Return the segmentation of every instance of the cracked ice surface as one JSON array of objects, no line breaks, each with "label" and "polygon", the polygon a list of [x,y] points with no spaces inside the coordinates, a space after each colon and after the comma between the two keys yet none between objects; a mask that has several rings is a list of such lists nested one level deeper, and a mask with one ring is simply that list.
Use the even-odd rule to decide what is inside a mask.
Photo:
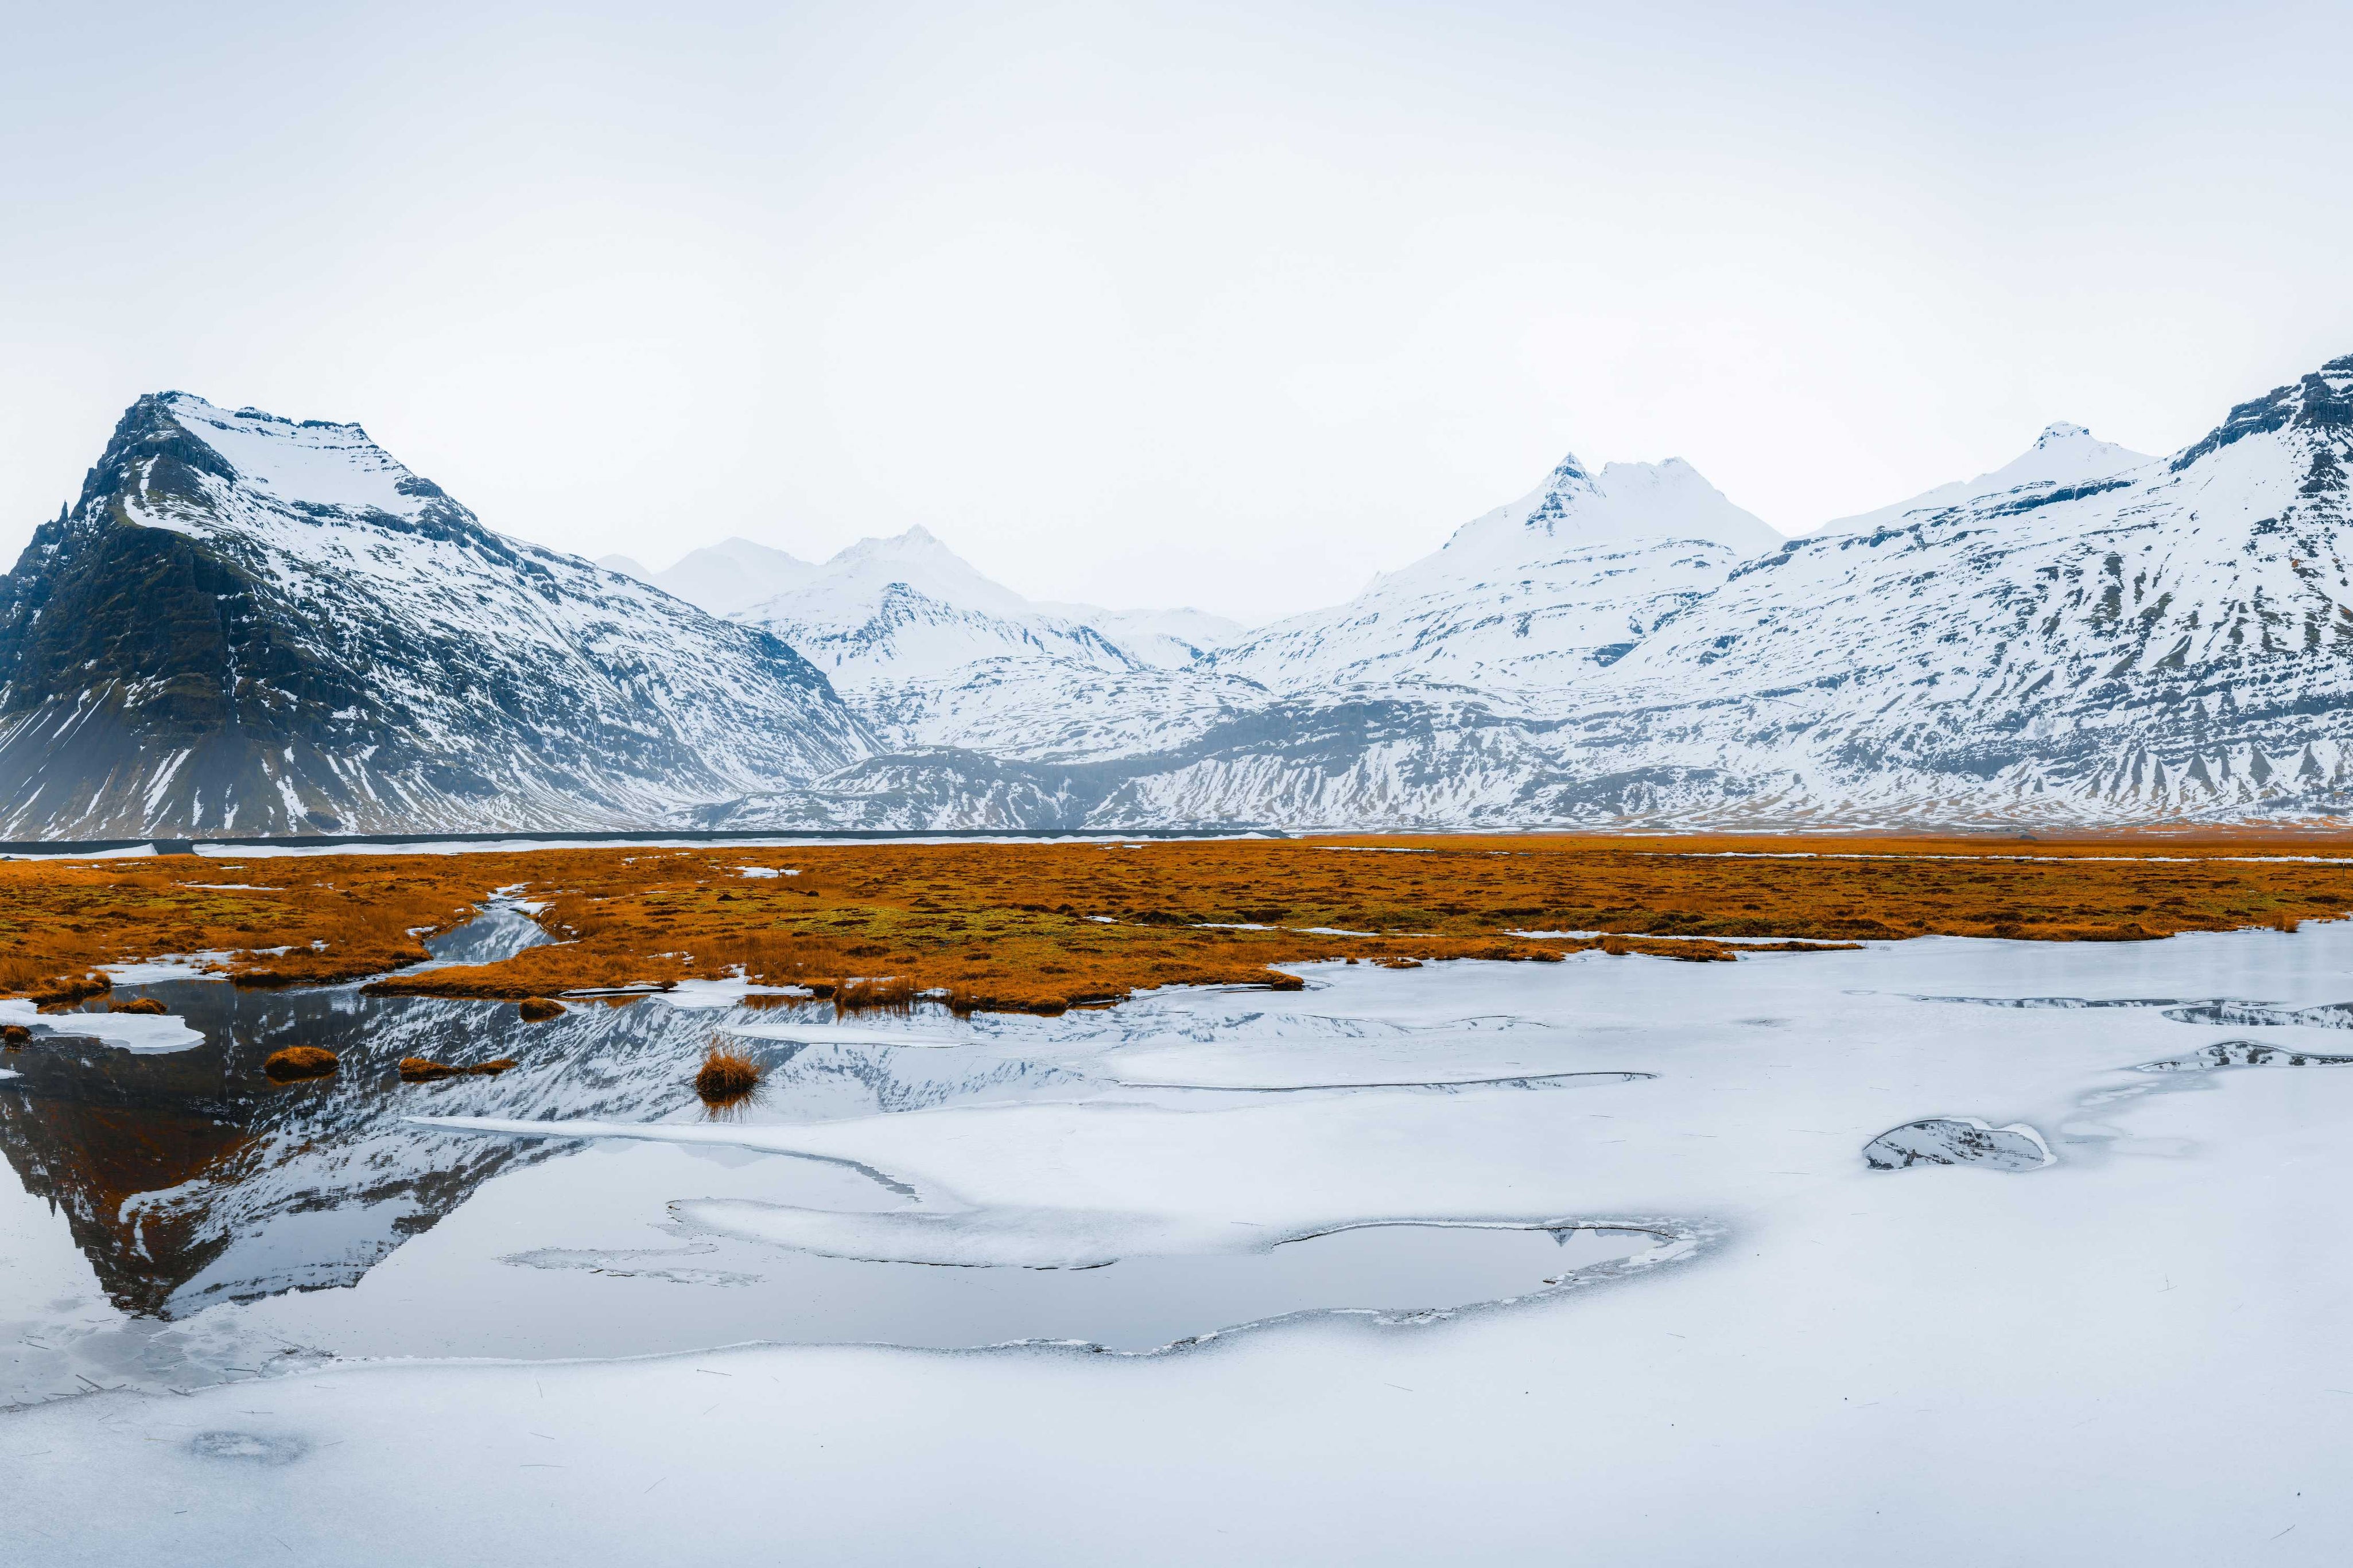
[{"label": "cracked ice surface", "polygon": [[[100,1394],[0,1418],[26,1561],[220,1560],[275,1537],[299,1556],[345,1563],[700,1560],[1183,1563],[1495,1562],[1540,1552],[1615,1563],[2011,1560],[2179,1563],[2339,1561],[2353,1542],[2353,1505],[2336,1473],[2353,1428],[2353,1257],[2337,1245],[2341,1194],[2353,1186],[2353,1074],[2201,1070],[2189,1063],[2240,1032],[2139,1006],[1985,1007],[1991,999],[2210,997],[2285,1014],[2353,997],[2353,926],[2125,944],[1923,942],[1697,967],[1585,953],[1558,965],[1320,966],[1303,994],[1173,992],[1064,1019],[883,1020],[866,1033],[921,1047],[859,1058],[1022,1070],[919,1110],[792,1121],[774,1104],[731,1122],[572,1123],[585,1150],[503,1173],[347,1290],[281,1296],[245,1310],[290,1341],[319,1343],[367,1297],[384,1323],[420,1323],[418,1354],[465,1327],[470,1279],[545,1281],[542,1311],[582,1310],[586,1286],[661,1293],[691,1320],[761,1247],[849,1238],[869,1256],[917,1255],[910,1215],[966,1215],[987,1246],[1081,1240],[1179,1259],[1221,1226],[1298,1235],[1374,1220],[1577,1219],[1683,1225],[1713,1238],[1672,1265],[1423,1324],[1310,1315],[1153,1359],[1039,1348],[964,1354],[861,1346],[755,1347],[623,1360],[342,1363],[184,1397]],[[1927,1164],[1892,1179],[1862,1154],[1883,1131],[1957,1113],[2044,1131],[2058,1161],[2027,1178]],[[1540,1094],[1462,1080],[1574,1072],[1656,1075]],[[2320,1052],[2343,1032],[2284,1021],[2263,1044]],[[1444,1095],[1360,1086],[1450,1082]],[[1208,1095],[1176,1084],[1302,1092]]]}]

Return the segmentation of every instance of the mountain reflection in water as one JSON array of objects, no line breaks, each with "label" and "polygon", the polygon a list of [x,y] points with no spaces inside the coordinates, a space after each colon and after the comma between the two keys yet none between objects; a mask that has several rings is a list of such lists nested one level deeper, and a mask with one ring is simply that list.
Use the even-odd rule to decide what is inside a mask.
[{"label": "mountain reflection in water", "polygon": [[[526,1116],[611,1114],[646,1120],[692,1100],[680,1069],[707,1029],[661,1005],[576,1009],[551,1024],[522,1025],[512,1005],[361,995],[355,991],[246,992],[215,981],[142,986],[205,1036],[205,1044],[168,1055],[138,1055],[93,1040],[52,1036],[7,1058],[18,1077],[0,1092],[0,1148],[28,1191],[58,1207],[111,1301],[127,1312],[175,1319],[219,1300],[350,1284],[408,1237],[427,1228],[501,1168],[563,1152],[418,1128],[401,1120],[418,1111]],[[410,1055],[461,1065],[512,1055],[521,1064],[507,1075],[411,1086],[398,1079],[397,1061]],[[271,1052],[293,1045],[320,1046],[339,1055],[339,1070],[325,1079],[277,1085],[261,1069]]]},{"label": "mountain reflection in water", "polygon": [[[1223,1109],[1246,1089],[1128,1084],[1019,1055],[1015,1039],[985,1027],[926,1020],[908,1039],[957,1034],[976,1049],[908,1048],[829,1026],[801,1041],[766,1037],[779,1023],[835,1024],[830,1006],[681,1005],[647,995],[575,1000],[554,1020],[524,1024],[513,1004],[364,994],[355,986],[272,992],[185,979],[119,990],[88,1007],[151,995],[203,1037],[187,1050],[137,1053],[76,1034],[70,1014],[42,1018],[39,1037],[0,1059],[0,1149],[29,1198],[0,1191],[0,1409],[104,1387],[185,1388],[332,1354],[625,1355],[768,1337],[955,1346],[1044,1335],[1139,1348],[1272,1314],[1331,1305],[1426,1308],[1539,1290],[1548,1276],[1651,1246],[1648,1233],[1387,1225],[1235,1256],[1129,1258],[1116,1271],[941,1269],[847,1260],[681,1229],[665,1219],[667,1192],[851,1210],[903,1195],[836,1164],[649,1144],[532,1173],[595,1146],[577,1139],[496,1136],[417,1124],[416,1115],[638,1123],[704,1116],[691,1082],[707,1046],[723,1034],[765,1068],[754,1121],[800,1123],[973,1102],[1079,1099]],[[428,1251],[396,1291],[293,1298],[351,1287],[503,1173],[514,1177],[484,1197],[493,1228]],[[437,962],[478,961],[541,939],[529,919],[509,907],[434,943]],[[278,1084],[262,1068],[271,1053],[295,1045],[324,1047],[340,1059],[329,1077]],[[461,1067],[506,1057],[517,1064],[501,1075],[404,1083],[397,1064],[413,1056]],[[496,1226],[537,1212],[550,1236],[507,1249]],[[1477,1080],[1490,1089],[1568,1087],[1542,1078]],[[749,1162],[763,1169],[733,1189],[726,1173]],[[626,1174],[667,1169],[650,1186]]]},{"label": "mountain reflection in water", "polygon": [[[0,1079],[0,1149],[27,1191],[61,1213],[108,1298],[124,1314],[180,1320],[217,1302],[349,1285],[501,1171],[576,1151],[576,1141],[488,1138],[418,1126],[404,1120],[418,1114],[652,1121],[695,1108],[691,1073],[718,1026],[752,1017],[748,1010],[684,1009],[638,998],[575,1002],[556,1020],[524,1024],[512,1004],[362,994],[356,987],[253,992],[212,980],[119,987],[112,1000],[151,994],[204,1035],[204,1044],[169,1054],[137,1054],[69,1033],[70,1016],[43,1021],[53,1033],[5,1058],[15,1078]],[[798,1121],[913,1109],[1009,1087],[1035,1090],[1082,1080],[1043,1064],[844,1044],[743,1043],[766,1068],[760,1113]],[[498,908],[431,944],[439,962],[478,962],[541,941],[537,927],[512,909]],[[341,1058],[325,1079],[276,1084],[261,1069],[270,1053],[295,1045],[323,1047]],[[502,1075],[411,1084],[399,1079],[397,1062],[413,1055],[459,1066],[506,1057],[519,1064]]]}]

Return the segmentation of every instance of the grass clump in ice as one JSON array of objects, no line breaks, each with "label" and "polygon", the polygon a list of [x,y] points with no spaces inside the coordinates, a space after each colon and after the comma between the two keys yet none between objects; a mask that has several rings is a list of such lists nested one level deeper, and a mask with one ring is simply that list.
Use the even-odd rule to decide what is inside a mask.
[{"label": "grass clump in ice", "polygon": [[112,1013],[148,1016],[161,1016],[168,1013],[168,1006],[159,999],[152,997],[140,997],[128,1000],[111,1003],[108,1010]]},{"label": "grass clump in ice", "polygon": [[707,1107],[718,1110],[737,1106],[752,1098],[758,1091],[763,1071],[761,1063],[724,1044],[716,1042],[710,1046],[694,1079],[696,1093]]},{"label": "grass clump in ice", "polygon": [[522,1000],[518,1005],[519,1016],[523,1022],[541,1022],[561,1016],[566,1010],[561,1003],[547,997],[533,996]]}]

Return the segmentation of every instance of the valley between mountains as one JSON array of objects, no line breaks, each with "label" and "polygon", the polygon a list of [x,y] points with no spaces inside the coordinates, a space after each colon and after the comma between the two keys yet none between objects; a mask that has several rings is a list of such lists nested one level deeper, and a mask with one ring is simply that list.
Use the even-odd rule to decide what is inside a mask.
[{"label": "valley between mountains", "polygon": [[1437,550],[1341,605],[1250,629],[1200,614],[1038,604],[981,576],[925,530],[863,542],[820,564],[736,539],[657,572],[618,557],[596,564],[504,536],[349,426],[220,408],[184,392],[142,396],[126,414],[81,490],[0,582],[0,839],[622,828],[1402,830],[2041,827],[2279,823],[2333,818],[2353,802],[2353,616],[2345,470],[2353,458],[2353,355],[2238,405],[2183,451],[2147,457],[2060,423],[2005,468],[1785,540],[1682,463],[1559,463],[1530,494],[1464,523]]}]

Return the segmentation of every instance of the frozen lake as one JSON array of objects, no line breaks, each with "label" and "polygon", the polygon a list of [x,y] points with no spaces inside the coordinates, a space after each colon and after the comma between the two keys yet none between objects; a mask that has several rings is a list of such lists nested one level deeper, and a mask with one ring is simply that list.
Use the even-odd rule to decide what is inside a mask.
[{"label": "frozen lake", "polygon": [[[1474,1562],[1568,1547],[1598,1561],[2331,1561],[2353,1543],[2332,1457],[2353,1432],[2338,1194],[2353,1181],[2353,927],[2055,946],[1936,940],[1701,965],[1584,953],[1557,965],[1312,966],[1306,992],[1178,991],[1058,1018],[835,1018],[708,991],[520,1024],[512,1006],[167,981],[147,986],[203,1043],[136,1051],[66,1031],[0,1059],[0,1447],[20,1491],[13,1561],[215,1560],[269,1541],[326,1562],[672,1561],[687,1527],[695,1552],[870,1562]],[[707,1043],[726,1037],[767,1065],[764,1091],[736,1114],[706,1114],[688,1081]],[[258,1070],[269,1050],[301,1042],[341,1053],[333,1079],[279,1087]],[[505,1075],[408,1086],[391,1070],[403,1056],[520,1061]]]}]

